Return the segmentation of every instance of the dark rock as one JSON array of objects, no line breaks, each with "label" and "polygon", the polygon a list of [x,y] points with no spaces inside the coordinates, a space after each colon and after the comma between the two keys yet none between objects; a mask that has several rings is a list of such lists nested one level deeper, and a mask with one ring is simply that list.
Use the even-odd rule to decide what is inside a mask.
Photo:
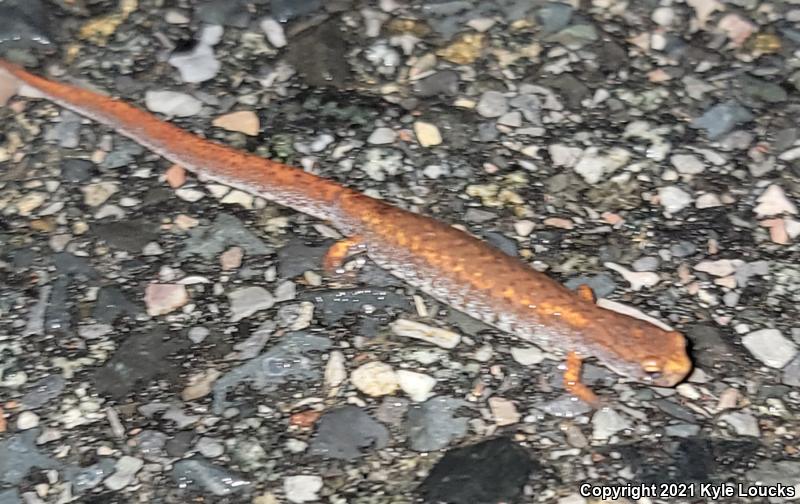
[{"label": "dark rock", "polygon": [[144,312],[144,307],[137,304],[129,300],[119,287],[113,286],[105,286],[100,289],[92,311],[92,316],[99,322],[107,324],[111,324],[119,318],[123,316],[134,318],[139,314]]},{"label": "dark rock", "polygon": [[165,452],[171,457],[182,457],[189,451],[194,441],[195,434],[191,431],[180,431],[165,443]]},{"label": "dark rock", "polygon": [[465,401],[449,397],[434,397],[420,404],[415,404],[410,407],[407,416],[408,435],[410,447],[416,451],[432,451],[444,448],[451,442],[464,436],[467,431],[467,417],[456,416],[458,408],[468,406]]},{"label": "dark rock", "polygon": [[380,449],[386,446],[389,440],[389,431],[360,408],[353,406],[345,406],[326,413],[320,418],[317,433],[311,442],[310,449],[311,454],[324,457],[347,460],[353,459],[364,455],[363,449]]},{"label": "dark rock", "polygon": [[32,384],[20,401],[23,406],[28,409],[38,409],[59,396],[65,387],[66,382],[61,374],[52,374],[45,377]]},{"label": "dark rock", "polygon": [[363,306],[368,305],[372,308],[367,317],[386,322],[390,319],[390,310],[401,311],[411,310],[411,303],[407,298],[389,290],[377,288],[363,288],[361,289],[335,289],[305,292],[301,293],[298,297],[299,300],[312,302],[316,305],[315,313],[325,325],[334,325],[346,316],[352,314],[365,315]]},{"label": "dark rock", "polygon": [[320,246],[310,246],[305,244],[301,238],[293,238],[283,247],[278,252],[278,273],[280,278],[288,279],[299,275],[309,270],[317,270],[321,268],[323,258],[332,243],[330,243]]},{"label": "dark rock", "polygon": [[115,221],[105,221],[96,223],[91,225],[91,231],[99,238],[108,243],[111,247],[121,249],[133,254],[140,254],[144,246],[148,243],[157,239],[158,235],[158,222],[153,220],[135,219],[137,220]]},{"label": "dark rock", "polygon": [[177,383],[179,368],[169,363],[167,359],[172,354],[189,346],[186,338],[175,333],[171,339],[164,339],[169,333],[164,327],[158,327],[145,334],[132,333],[123,341],[110,360],[94,373],[92,380],[97,391],[102,394],[107,394],[116,400],[121,399],[133,391],[145,387],[158,377],[164,377],[169,383]]},{"label": "dark rock", "polygon": [[251,483],[242,475],[237,474],[224,467],[213,464],[204,458],[197,456],[192,458],[179,461],[174,464],[171,473],[173,480],[182,488],[188,488],[205,492],[218,496],[225,496],[240,493],[246,491],[251,487]]},{"label": "dark rock", "polygon": [[419,80],[414,83],[413,92],[418,96],[425,97],[448,96],[452,96],[458,93],[460,78],[459,74],[455,71],[451,70],[442,70]]},{"label": "dark rock", "polygon": [[13,485],[19,484],[28,474],[33,467],[44,469],[58,468],[60,464],[55,460],[41,453],[36,444],[36,440],[40,433],[40,429],[34,428],[13,435],[4,440],[0,440],[0,464],[0,482]]},{"label": "dark rock", "polygon": [[349,64],[346,59],[347,45],[335,17],[323,23],[298,35],[289,47],[287,55],[287,60],[305,80],[308,85],[315,87],[329,87],[342,88],[349,81],[351,72]]},{"label": "dark rock", "polygon": [[61,176],[65,181],[78,183],[87,181],[91,178],[94,165],[92,162],[84,159],[70,158],[63,160],[61,167]]},{"label": "dark rock", "polygon": [[198,255],[207,261],[215,258],[226,249],[232,246],[240,246],[247,255],[267,255],[270,251],[269,247],[253,233],[237,218],[228,214],[219,214],[211,226],[194,229],[190,232],[190,237],[186,242],[183,250],[179,253],[179,257],[184,258],[194,255]]},{"label": "dark rock", "polygon": [[506,438],[495,438],[473,445],[449,450],[434,467],[419,489],[426,503],[471,504],[496,504],[506,502],[517,502],[524,486],[533,471],[539,467],[527,449]]}]

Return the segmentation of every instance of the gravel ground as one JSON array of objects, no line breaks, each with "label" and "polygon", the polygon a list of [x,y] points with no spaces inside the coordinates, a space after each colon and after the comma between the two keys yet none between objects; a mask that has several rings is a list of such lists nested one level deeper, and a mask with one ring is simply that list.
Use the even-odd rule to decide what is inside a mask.
[{"label": "gravel ground", "polygon": [[[621,382],[616,374],[589,362],[583,376],[610,404],[594,412],[564,394],[559,364],[545,349],[530,347],[412,291],[367,262],[354,285],[343,285],[319,272],[320,258],[337,233],[321,222],[220,185],[204,183],[107,129],[45,102],[11,98],[0,116],[0,504],[86,502],[408,503],[601,502],[598,493],[617,485],[631,492],[655,485],[664,495],[641,502],[705,502],[726,483],[757,491],[800,491],[799,407],[800,189],[800,2],[795,0],[489,1],[212,0],[203,2],[6,0],[0,3],[0,53],[54,77],[114,93],[212,139],[305,168],[396,204],[464,227],[572,287],[588,282],[605,304],[619,303],[672,324],[688,335],[696,371],[674,390]],[[767,502],[728,494],[718,502]]]}]

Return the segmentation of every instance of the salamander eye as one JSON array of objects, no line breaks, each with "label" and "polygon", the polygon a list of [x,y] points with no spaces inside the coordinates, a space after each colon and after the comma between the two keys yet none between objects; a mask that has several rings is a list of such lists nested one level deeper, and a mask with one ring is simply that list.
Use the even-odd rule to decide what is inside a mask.
[{"label": "salamander eye", "polygon": [[642,368],[646,373],[651,374],[659,373],[663,370],[661,364],[658,359],[652,357],[643,359],[640,364]]}]

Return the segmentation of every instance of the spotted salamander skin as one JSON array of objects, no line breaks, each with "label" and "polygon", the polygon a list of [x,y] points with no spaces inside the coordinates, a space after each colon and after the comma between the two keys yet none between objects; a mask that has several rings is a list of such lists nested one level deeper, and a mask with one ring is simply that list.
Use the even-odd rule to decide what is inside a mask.
[{"label": "spotted salamander skin", "polygon": [[407,211],[297,168],[248,154],[194,135],[129,104],[88,90],[39,77],[0,59],[0,67],[40,93],[47,99],[107,126],[202,177],[228,185],[329,222],[347,236],[356,237],[359,245],[376,264],[440,301],[504,331],[531,342],[556,355],[577,352],[581,358],[594,357],[616,372],[629,378],[662,386],[672,386],[684,379],[691,369],[684,337],[678,332],[664,330],[648,322],[597,307],[593,301],[580,297],[547,276],[469,234],[431,218]]}]

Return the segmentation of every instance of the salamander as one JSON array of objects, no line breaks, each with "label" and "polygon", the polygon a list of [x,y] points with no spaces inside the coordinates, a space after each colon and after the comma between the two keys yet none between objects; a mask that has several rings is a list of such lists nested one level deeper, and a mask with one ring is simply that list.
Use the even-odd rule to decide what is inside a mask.
[{"label": "salamander", "polygon": [[597,306],[591,289],[584,284],[575,293],[545,274],[468,233],[430,217],[402,209],[348,187],[285,164],[256,156],[201,138],[128,103],[71,85],[39,77],[12,63],[0,60],[0,68],[50,101],[107,126],[199,176],[251,193],[267,200],[329,222],[346,237],[330,248],[322,261],[325,271],[342,274],[345,262],[357,254],[364,254],[380,267],[436,299],[490,325],[566,359],[564,385],[568,391],[596,408],[601,402],[596,394],[580,381],[581,361],[591,357],[627,379],[669,388],[684,380],[692,368],[685,337],[679,332]]}]

